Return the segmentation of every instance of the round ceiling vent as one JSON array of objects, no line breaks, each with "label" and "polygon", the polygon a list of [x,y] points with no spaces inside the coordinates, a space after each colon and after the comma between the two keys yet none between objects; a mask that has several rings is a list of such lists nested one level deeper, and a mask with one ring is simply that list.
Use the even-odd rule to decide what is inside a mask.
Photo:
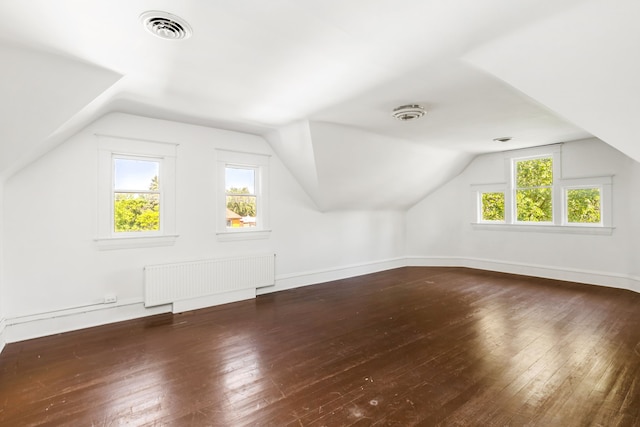
[{"label": "round ceiling vent", "polygon": [[424,116],[426,112],[422,106],[415,104],[405,105],[395,108],[392,113],[392,116],[399,120],[404,121],[408,121],[418,119]]},{"label": "round ceiling vent", "polygon": [[498,137],[493,139],[494,142],[498,142],[505,143],[511,141],[512,137]]},{"label": "round ceiling vent", "polygon": [[178,16],[166,12],[158,11],[147,11],[140,16],[140,19],[147,31],[156,36],[164,39],[173,40],[185,39],[191,36],[192,32],[191,28],[187,22]]}]

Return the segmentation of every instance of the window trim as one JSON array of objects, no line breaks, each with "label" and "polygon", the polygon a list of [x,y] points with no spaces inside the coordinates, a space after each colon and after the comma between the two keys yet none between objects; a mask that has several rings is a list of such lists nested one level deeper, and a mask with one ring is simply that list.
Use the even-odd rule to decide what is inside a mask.
[{"label": "window trim", "polygon": [[[269,198],[269,169],[270,155],[257,153],[220,149],[216,149],[217,173],[217,217],[215,221],[215,231],[219,241],[262,239],[268,238],[271,232],[270,225]],[[237,228],[227,227],[226,218],[226,167],[233,167],[256,170],[255,192],[257,208],[256,227],[241,227]]]},{"label": "window trim", "polygon": [[[505,195],[505,223],[508,224],[528,226],[530,225],[549,226],[557,225],[560,218],[560,212],[557,207],[561,205],[562,201],[558,199],[556,188],[556,184],[558,180],[562,175],[561,166],[561,145],[547,146],[508,152],[505,152],[505,180],[508,184]],[[552,221],[541,222],[521,221],[517,221],[516,202],[515,203],[517,187],[516,184],[516,164],[518,161],[539,159],[551,157],[552,165],[553,181],[551,186],[552,196]]]},{"label": "window trim", "polygon": [[[614,228],[612,222],[612,176],[601,176],[574,178],[563,178],[562,173],[562,167],[561,144],[504,152],[505,182],[492,184],[471,184],[474,206],[471,224],[475,230],[536,231],[543,232],[608,235],[612,234]],[[537,222],[517,221],[515,201],[516,187],[515,165],[518,160],[552,157],[553,166],[552,205],[552,222]],[[577,223],[568,223],[567,218],[566,190],[574,188],[596,188],[601,188],[600,200],[601,218],[601,224]],[[482,219],[481,195],[488,192],[505,192],[505,221],[486,221]]]},{"label": "window trim", "polygon": [[[97,236],[94,240],[100,250],[163,246],[173,245],[178,237],[176,230],[176,188],[175,177],[177,149],[178,144],[168,142],[152,141],[122,137],[96,134],[98,141],[98,213]],[[114,212],[114,205],[113,200],[115,181],[114,158],[160,161],[160,168],[159,175],[161,199],[160,208],[160,229],[156,231],[128,232],[116,233],[113,226]]]},{"label": "window trim", "polygon": [[[472,221],[473,222],[481,224],[505,224],[507,216],[507,198],[505,192],[505,184],[483,184],[481,185],[472,185],[472,193],[475,200],[474,201],[476,207]],[[503,193],[505,202],[504,210],[505,218],[504,220],[484,220],[482,214],[482,194],[486,193]]]},{"label": "window trim", "polygon": [[[261,172],[259,166],[254,166],[235,164],[227,163],[225,166],[225,208],[228,204],[227,198],[230,196],[253,197],[255,200],[257,210],[255,220],[256,218],[256,225],[255,230],[259,229],[263,218],[262,209],[261,184],[262,180],[260,176]],[[233,169],[249,171],[253,171],[253,193],[227,193],[226,188],[226,175],[227,169]],[[234,230],[237,228],[230,227],[226,223],[226,230],[232,229]],[[226,208],[225,210],[225,220],[226,218]]]},{"label": "window trim", "polygon": [[[601,176],[597,177],[583,178],[561,179],[561,193],[563,210],[561,220],[562,226],[577,227],[612,227],[612,176]],[[587,223],[568,223],[568,216],[566,198],[566,191],[570,189],[580,189],[583,188],[600,188],[600,214],[601,220],[598,225],[594,225]]]}]

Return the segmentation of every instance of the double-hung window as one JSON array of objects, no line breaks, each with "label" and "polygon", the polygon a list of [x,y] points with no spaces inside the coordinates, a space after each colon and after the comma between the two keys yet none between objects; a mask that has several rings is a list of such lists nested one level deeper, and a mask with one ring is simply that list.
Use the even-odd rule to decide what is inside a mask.
[{"label": "double-hung window", "polygon": [[268,195],[269,161],[268,155],[241,152],[226,150],[217,150],[218,177],[218,184],[216,232],[220,239],[240,239],[267,238],[270,231],[269,222],[269,199]]},{"label": "double-hung window", "polygon": [[159,246],[173,244],[177,236],[175,228],[175,175],[176,144],[146,141],[99,135],[98,184],[98,236],[96,240],[100,249],[115,249],[133,247]]},{"label": "double-hung window", "polygon": [[113,230],[114,234],[123,233],[142,233],[161,232],[161,212],[163,205],[160,177],[162,158],[149,158],[113,155],[113,217],[114,221]]},{"label": "double-hung window", "polygon": [[257,227],[261,225],[258,221],[258,214],[263,206],[259,197],[260,191],[258,179],[260,175],[260,169],[254,166],[238,165],[229,164],[225,166],[225,192],[226,214],[226,228],[236,228]]},{"label": "double-hung window", "polygon": [[485,225],[494,226],[523,226],[517,230],[533,230],[589,232],[600,234],[607,234],[611,232],[611,192],[612,180],[610,176],[598,177],[564,178],[561,171],[561,145],[551,146],[505,153],[505,183],[472,185],[472,193],[474,197],[474,214],[473,223],[480,226]]},{"label": "double-hung window", "polygon": [[552,155],[534,158],[514,159],[513,164],[512,193],[515,209],[515,222],[520,223],[524,222],[539,223],[553,223],[553,210],[554,206],[553,199],[554,180],[553,167],[554,163]]}]

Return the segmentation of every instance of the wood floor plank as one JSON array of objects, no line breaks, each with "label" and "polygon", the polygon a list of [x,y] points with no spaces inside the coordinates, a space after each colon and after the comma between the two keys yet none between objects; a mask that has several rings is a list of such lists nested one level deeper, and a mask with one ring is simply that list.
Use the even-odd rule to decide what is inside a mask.
[{"label": "wood floor plank", "polygon": [[0,426],[79,425],[272,426],[640,426],[640,294],[622,290],[460,268],[404,268],[261,296],[252,300],[174,315],[161,315],[7,345],[0,357]]}]

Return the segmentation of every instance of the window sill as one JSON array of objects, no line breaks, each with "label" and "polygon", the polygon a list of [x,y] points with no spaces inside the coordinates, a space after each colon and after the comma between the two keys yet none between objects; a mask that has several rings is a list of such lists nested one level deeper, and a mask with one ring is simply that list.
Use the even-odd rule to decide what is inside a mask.
[{"label": "window sill", "polygon": [[134,236],[120,237],[100,238],[94,239],[99,250],[108,250],[123,249],[142,248],[168,246],[173,246],[179,235],[163,235],[159,236]]},{"label": "window sill", "polygon": [[218,241],[226,241],[249,240],[269,239],[271,232],[269,228],[268,230],[242,231],[225,231],[216,233]]},{"label": "window sill", "polygon": [[504,231],[529,232],[554,233],[569,234],[602,235],[612,235],[614,227],[570,226],[544,225],[499,224],[483,223],[472,223],[472,229],[477,230]]}]

